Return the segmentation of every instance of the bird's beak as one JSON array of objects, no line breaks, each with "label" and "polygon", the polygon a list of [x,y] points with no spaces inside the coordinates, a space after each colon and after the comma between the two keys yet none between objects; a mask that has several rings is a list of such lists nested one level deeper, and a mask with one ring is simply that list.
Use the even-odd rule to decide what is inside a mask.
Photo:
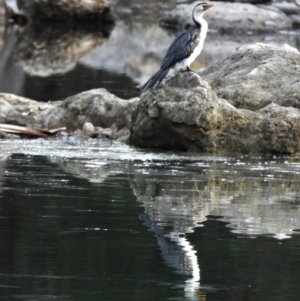
[{"label": "bird's beak", "polygon": [[206,6],[205,5],[204,11],[205,11],[215,6],[213,5],[215,4],[211,4]]}]

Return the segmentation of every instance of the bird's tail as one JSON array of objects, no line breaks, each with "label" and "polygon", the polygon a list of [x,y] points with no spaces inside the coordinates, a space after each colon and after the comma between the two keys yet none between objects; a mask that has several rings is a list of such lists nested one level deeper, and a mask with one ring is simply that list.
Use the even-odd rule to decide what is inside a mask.
[{"label": "bird's tail", "polygon": [[168,73],[170,68],[165,68],[167,69],[160,69],[144,84],[142,88],[144,90],[148,89],[152,87],[160,84],[164,78]]}]

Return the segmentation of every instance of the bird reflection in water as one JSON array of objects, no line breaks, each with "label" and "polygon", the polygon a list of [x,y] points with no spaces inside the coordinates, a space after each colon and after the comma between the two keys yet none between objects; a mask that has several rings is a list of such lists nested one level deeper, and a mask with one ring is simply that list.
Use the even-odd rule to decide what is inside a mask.
[{"label": "bird reflection in water", "polygon": [[150,231],[154,233],[162,255],[167,265],[173,268],[177,274],[183,275],[187,278],[184,284],[184,289],[186,300],[206,300],[205,293],[200,291],[200,267],[198,263],[197,253],[192,246],[183,233],[172,232],[164,233],[163,227],[147,213],[140,214],[140,219],[144,222],[143,224],[147,226]]}]

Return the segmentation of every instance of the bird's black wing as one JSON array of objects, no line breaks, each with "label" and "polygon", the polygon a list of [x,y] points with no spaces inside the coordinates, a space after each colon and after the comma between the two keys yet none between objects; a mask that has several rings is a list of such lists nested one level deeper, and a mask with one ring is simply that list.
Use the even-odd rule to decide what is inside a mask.
[{"label": "bird's black wing", "polygon": [[163,69],[172,67],[178,62],[186,58],[191,54],[195,47],[199,44],[201,28],[191,28],[187,30],[177,37],[170,46],[162,63],[161,68]]}]

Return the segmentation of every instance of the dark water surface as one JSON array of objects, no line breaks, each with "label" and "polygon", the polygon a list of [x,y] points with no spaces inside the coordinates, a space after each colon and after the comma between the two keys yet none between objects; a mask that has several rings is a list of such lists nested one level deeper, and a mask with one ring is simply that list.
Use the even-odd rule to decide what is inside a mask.
[{"label": "dark water surface", "polygon": [[55,140],[19,141],[0,141],[0,300],[299,300],[300,252],[300,197],[300,157],[237,155],[195,155],[145,152],[126,146],[105,141],[69,139],[62,141]]}]

